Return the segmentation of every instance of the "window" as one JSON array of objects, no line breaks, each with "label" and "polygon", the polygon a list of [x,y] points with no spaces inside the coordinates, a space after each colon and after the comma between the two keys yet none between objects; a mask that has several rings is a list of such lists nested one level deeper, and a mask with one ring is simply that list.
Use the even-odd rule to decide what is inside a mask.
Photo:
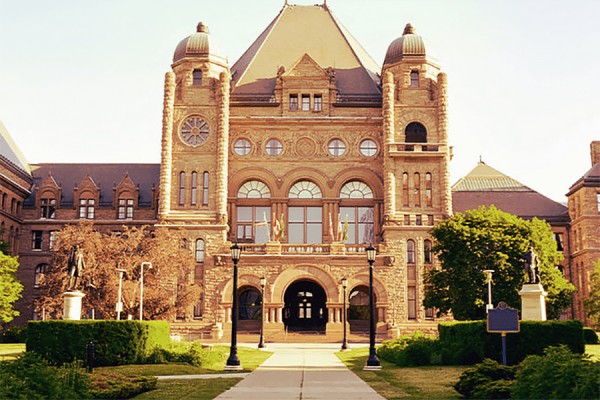
[{"label": "window", "polygon": [[419,214],[415,216],[415,225],[420,226],[422,225],[422,215],[419,215]]},{"label": "window", "polygon": [[34,288],[36,288],[40,287],[42,279],[48,268],[48,264],[40,264],[38,265],[37,265],[34,271]]},{"label": "window", "polygon": [[56,199],[52,198],[42,198],[41,200],[40,213],[40,217],[43,219],[54,219],[55,217],[56,203]]},{"label": "window", "polygon": [[432,215],[427,215],[427,222],[429,226],[433,226],[434,224],[434,216]]},{"label": "window", "polygon": [[408,173],[404,172],[402,178],[402,200],[404,208],[409,206],[409,190]]},{"label": "window", "polygon": [[191,205],[196,205],[197,203],[197,197],[198,175],[196,171],[194,171],[193,173],[192,171],[191,182]]},{"label": "window", "polygon": [[94,219],[95,215],[95,199],[91,199],[87,198],[89,199],[80,199],[79,204],[79,218],[84,219]]},{"label": "window", "polygon": [[328,149],[329,153],[333,156],[340,156],[344,154],[345,152],[345,146],[344,142],[338,139],[335,139],[330,141],[328,145]]},{"label": "window", "polygon": [[254,180],[256,181],[250,181],[246,182],[242,185],[238,191],[237,198],[270,198],[270,190],[263,182]]},{"label": "window", "polygon": [[185,172],[180,172],[179,177],[179,187],[178,204],[180,205],[184,205],[185,203],[185,180],[186,176]]},{"label": "window", "polygon": [[408,143],[427,143],[427,131],[425,127],[421,123],[415,122],[410,122],[405,129],[405,141]]},{"label": "window", "polygon": [[196,69],[194,70],[193,71],[193,86],[200,86],[202,85],[202,81],[203,75],[202,70]]},{"label": "window", "polygon": [[554,234],[554,238],[556,242],[557,247],[557,251],[564,251],[563,241],[564,239],[563,233],[559,232],[555,232]]},{"label": "window", "polygon": [[340,198],[347,199],[363,199],[367,198],[372,199],[373,195],[372,189],[366,184],[360,181],[350,181],[343,186],[340,191]]},{"label": "window", "polygon": [[281,154],[283,149],[282,143],[278,140],[276,139],[272,139],[267,142],[265,147],[266,153],[270,156],[277,156]]},{"label": "window", "polygon": [[407,263],[415,263],[415,242],[411,239],[410,238],[407,242],[407,256],[406,254]]},{"label": "window", "polygon": [[409,286],[408,288],[407,295],[408,305],[407,303],[408,309],[408,320],[412,320],[416,319],[417,315],[417,310],[416,291],[416,287],[414,286]]},{"label": "window", "polygon": [[205,254],[205,243],[203,239],[197,239],[195,243],[195,258],[196,262],[202,263],[204,262]]},{"label": "window", "polygon": [[415,87],[419,87],[419,72],[417,71],[411,71],[410,74],[410,87],[417,88]]},{"label": "window", "polygon": [[317,185],[310,181],[300,181],[293,185],[289,192],[289,198],[300,199],[308,199],[321,198],[322,194],[320,189]]},{"label": "window", "polygon": [[305,243],[309,244],[318,243],[322,243],[322,207],[299,206],[301,207],[288,207],[288,243]]},{"label": "window", "polygon": [[209,174],[206,170],[203,174],[203,192],[202,203],[203,207],[208,205],[209,195]]},{"label": "window", "polygon": [[434,309],[432,308],[429,308],[425,309],[425,319],[428,320],[433,320],[434,318]]},{"label": "window", "polygon": [[414,205],[415,207],[419,207],[421,206],[420,189],[420,175],[419,173],[415,173],[413,178],[414,190]]},{"label": "window", "polygon": [[42,250],[42,231],[35,230],[33,231],[32,232],[32,250]]},{"label": "window", "polygon": [[322,111],[322,96],[320,95],[315,95],[313,101],[313,110],[316,111]]},{"label": "window", "polygon": [[[344,231],[346,230],[345,225],[347,220],[347,239],[344,243],[355,244],[369,244],[374,242],[374,211],[373,207],[340,207],[340,216],[344,221]],[[338,228],[339,231],[341,225],[341,220]]]},{"label": "window", "polygon": [[2,209],[6,209],[6,206],[7,194],[5,193],[2,194],[1,207]]},{"label": "window", "polygon": [[432,242],[429,240],[425,240],[424,243],[424,250],[423,248],[424,254],[424,262],[428,264],[432,264]]},{"label": "window", "polygon": [[306,94],[302,94],[302,111],[309,111],[310,109],[310,95]]},{"label": "window", "polygon": [[370,157],[374,156],[377,152],[377,145],[373,140],[367,139],[361,142],[359,148],[360,152],[363,156]]},{"label": "window", "polygon": [[240,156],[245,156],[249,154],[251,150],[251,145],[249,141],[245,139],[238,139],[234,144],[234,153]]},{"label": "window", "polygon": [[237,214],[236,223],[237,221],[236,236],[238,242],[255,243],[265,243],[270,241],[270,218],[271,208],[268,206],[238,206],[236,210]]},{"label": "window", "polygon": [[129,220],[133,219],[133,215],[134,201],[133,199],[119,199],[118,202],[118,212],[117,219],[125,219]]},{"label": "window", "polygon": [[597,195],[597,207],[599,213],[600,211],[600,193],[598,194]]},{"label": "window", "polygon": [[425,178],[425,187],[426,191],[425,196],[425,203],[426,207],[432,207],[432,177],[431,173],[426,173]]},{"label": "window", "polygon": [[16,212],[16,201],[13,197],[13,199],[11,199],[11,203],[10,210],[11,214],[15,214]]},{"label": "window", "polygon": [[405,214],[404,217],[404,225],[410,225],[410,216],[409,214]]},{"label": "window", "polygon": [[298,109],[298,95],[296,94],[290,94],[289,97],[289,107],[290,111],[297,111]]},{"label": "window", "polygon": [[49,250],[53,250],[56,242],[57,236],[57,231],[50,231],[49,234]]}]

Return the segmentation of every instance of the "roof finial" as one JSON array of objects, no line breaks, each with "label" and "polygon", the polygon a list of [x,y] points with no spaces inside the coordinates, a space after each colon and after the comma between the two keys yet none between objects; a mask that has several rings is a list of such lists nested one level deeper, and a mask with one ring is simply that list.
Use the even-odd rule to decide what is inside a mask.
[{"label": "roof finial", "polygon": [[483,160],[482,159],[482,155],[480,155],[479,158],[479,162],[480,164],[484,164]]},{"label": "roof finial", "polygon": [[198,23],[197,28],[197,32],[208,33],[209,33],[209,31],[208,26],[202,21]]},{"label": "roof finial", "polygon": [[414,27],[409,23],[407,23],[404,30],[403,35],[410,34],[414,34],[415,32]]}]

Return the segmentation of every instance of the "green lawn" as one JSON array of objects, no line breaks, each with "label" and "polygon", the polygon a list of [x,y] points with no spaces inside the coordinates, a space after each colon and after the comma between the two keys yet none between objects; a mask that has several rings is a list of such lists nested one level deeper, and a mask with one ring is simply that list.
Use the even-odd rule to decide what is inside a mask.
[{"label": "green lawn", "polygon": [[592,360],[599,361],[600,361],[600,344],[596,344],[592,345],[593,344],[587,344],[585,347],[585,353],[590,355]]},{"label": "green lawn", "polygon": [[450,386],[457,381],[460,375],[467,367],[457,366],[400,367],[394,364],[381,360],[382,370],[378,371],[363,371],[368,355],[368,348],[365,347],[337,353],[336,354],[350,369],[382,396],[388,399],[456,399],[461,396]]},{"label": "green lawn", "polygon": [[25,343],[2,343],[0,346],[0,361],[16,359],[14,358],[25,351]]}]

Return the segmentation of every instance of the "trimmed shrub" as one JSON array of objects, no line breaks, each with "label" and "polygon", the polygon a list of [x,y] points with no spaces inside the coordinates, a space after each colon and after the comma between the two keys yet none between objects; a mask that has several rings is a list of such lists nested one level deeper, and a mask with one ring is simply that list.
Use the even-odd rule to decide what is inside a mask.
[{"label": "trimmed shrub", "polygon": [[599,338],[597,334],[594,330],[590,328],[585,327],[583,328],[584,340],[585,344],[596,344],[600,343],[600,342]]},{"label": "trimmed shrub", "polygon": [[[502,356],[501,334],[497,333],[487,333],[485,321],[460,321],[460,322],[439,323],[440,344],[442,349],[442,360],[444,364],[457,365],[468,365],[480,362],[485,358],[490,358],[501,362]],[[546,347],[564,344],[573,352],[583,354],[585,350],[585,346],[583,338],[583,325],[578,321],[520,321],[520,333],[507,333],[507,360],[509,364],[516,364],[523,360],[526,356],[534,354],[541,355]]]},{"label": "trimmed shrub", "polygon": [[28,326],[27,351],[35,351],[44,357],[51,365],[58,365],[78,359],[86,360],[86,347],[89,342],[93,342],[95,346],[95,366],[141,363],[150,355],[154,348],[166,348],[170,346],[169,327],[167,321],[115,321],[97,320],[75,321],[53,320],[51,321],[30,321]]},{"label": "trimmed shrub", "polygon": [[125,399],[134,397],[144,392],[155,389],[157,384],[157,378],[149,376],[125,375],[117,373],[106,373],[94,373],[92,376],[92,384],[90,390],[91,398],[98,399]]},{"label": "trimmed shrub", "polygon": [[395,340],[384,341],[382,345],[377,350],[378,356],[385,360],[396,364],[400,366],[416,366],[436,364],[440,364],[439,347],[438,339],[430,336],[425,336],[421,331],[409,336],[405,336]]},{"label": "trimmed shrub", "polygon": [[2,330],[2,333],[0,337],[0,343],[26,343],[27,331],[26,327],[20,327],[15,326]]},{"label": "trimmed shrub", "polygon": [[146,363],[151,363],[155,364],[172,362],[173,363],[184,363],[196,366],[206,366],[223,360],[223,354],[208,348],[202,348],[201,343],[174,343],[171,349],[155,348],[152,354],[146,359]]},{"label": "trimmed shrub", "polygon": [[458,382],[453,385],[454,389],[465,398],[480,399],[503,399],[510,398],[510,393],[517,369],[515,366],[505,366],[493,360],[485,359],[483,362],[465,370],[461,375]]},{"label": "trimmed shrub", "polygon": [[586,356],[572,353],[567,347],[563,346],[546,348],[544,356],[534,355],[529,356],[521,363],[521,367],[516,376],[516,380],[511,389],[512,397],[521,399],[600,399],[600,363],[590,361]]}]

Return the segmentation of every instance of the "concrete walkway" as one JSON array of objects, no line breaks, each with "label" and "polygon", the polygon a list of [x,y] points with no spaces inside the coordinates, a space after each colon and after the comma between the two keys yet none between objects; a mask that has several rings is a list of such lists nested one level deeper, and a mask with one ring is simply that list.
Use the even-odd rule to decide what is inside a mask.
[{"label": "concrete walkway", "polygon": [[269,400],[315,400],[319,399],[330,400],[380,400],[384,399],[347,368],[333,353],[339,351],[339,345],[325,344],[268,344],[266,350],[274,352],[271,357],[239,383],[216,398],[220,400],[250,400],[254,399]]}]

